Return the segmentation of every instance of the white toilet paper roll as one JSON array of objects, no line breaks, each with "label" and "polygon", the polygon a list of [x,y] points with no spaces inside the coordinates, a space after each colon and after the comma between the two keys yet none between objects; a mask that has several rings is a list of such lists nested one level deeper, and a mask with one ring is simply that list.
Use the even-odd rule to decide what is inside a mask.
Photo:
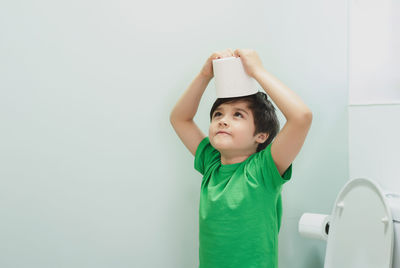
[{"label": "white toilet paper roll", "polygon": [[330,219],[330,215],[320,214],[304,213],[301,217],[300,219],[298,229],[299,227],[299,232],[302,236],[315,239],[323,240],[327,240],[328,236],[329,227]]},{"label": "white toilet paper roll", "polygon": [[217,97],[222,98],[245,96],[254,94],[258,92],[256,80],[248,75],[245,71],[240,57],[227,57],[222,59],[212,60],[215,82]]}]

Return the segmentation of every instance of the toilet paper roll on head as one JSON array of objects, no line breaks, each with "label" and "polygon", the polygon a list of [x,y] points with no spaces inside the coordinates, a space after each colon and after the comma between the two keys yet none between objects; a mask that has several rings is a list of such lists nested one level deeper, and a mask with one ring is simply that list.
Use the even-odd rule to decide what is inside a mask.
[{"label": "toilet paper roll on head", "polygon": [[251,77],[246,73],[240,57],[227,57],[225,58],[217,59],[212,61],[215,81],[216,91],[217,98],[224,98],[245,96],[255,94],[258,92],[257,83],[255,79]]}]

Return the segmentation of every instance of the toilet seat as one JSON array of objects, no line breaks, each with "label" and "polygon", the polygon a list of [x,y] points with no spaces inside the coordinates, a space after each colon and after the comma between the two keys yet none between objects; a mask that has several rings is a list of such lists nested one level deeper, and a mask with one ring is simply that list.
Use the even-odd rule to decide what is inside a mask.
[{"label": "toilet seat", "polygon": [[390,208],[387,204],[383,193],[378,185],[372,181],[367,179],[360,178],[349,181],[343,188],[337,198],[334,206],[331,220],[329,230],[324,268],[392,268],[393,243],[393,222]]}]

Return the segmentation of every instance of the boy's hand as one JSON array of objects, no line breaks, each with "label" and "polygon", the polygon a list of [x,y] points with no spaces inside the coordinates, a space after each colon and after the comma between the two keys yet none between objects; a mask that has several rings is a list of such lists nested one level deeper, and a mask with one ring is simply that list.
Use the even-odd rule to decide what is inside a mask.
[{"label": "boy's hand", "polygon": [[257,72],[258,72],[264,69],[261,60],[258,55],[256,51],[251,49],[237,49],[233,52],[236,57],[240,57],[243,64],[245,70],[248,75],[254,78]]},{"label": "boy's hand", "polygon": [[234,53],[232,49],[229,48],[223,51],[215,52],[208,58],[201,71],[201,74],[207,78],[211,79],[214,75],[213,69],[212,60],[218,59],[226,57],[233,57],[234,55]]}]

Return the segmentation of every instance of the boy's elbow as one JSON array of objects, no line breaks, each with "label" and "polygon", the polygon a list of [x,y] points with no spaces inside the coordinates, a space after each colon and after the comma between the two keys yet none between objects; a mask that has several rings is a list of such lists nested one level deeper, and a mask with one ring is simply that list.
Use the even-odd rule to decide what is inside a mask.
[{"label": "boy's elbow", "polygon": [[307,111],[297,115],[294,121],[302,124],[311,125],[313,117],[312,111],[308,110]]},{"label": "boy's elbow", "polygon": [[171,113],[169,117],[170,124],[173,126],[174,126],[180,122],[184,121],[183,119],[177,116],[173,113]]},{"label": "boy's elbow", "polygon": [[172,126],[173,124],[174,126],[175,120],[176,122],[176,117],[175,117],[173,112],[171,112],[169,116],[169,120]]},{"label": "boy's elbow", "polygon": [[178,114],[180,113],[176,111],[172,111],[170,114],[169,119],[170,123],[173,125],[177,123],[184,122],[193,121],[193,118],[187,117],[183,117]]},{"label": "boy's elbow", "polygon": [[313,112],[312,114],[311,110],[308,110],[304,115],[304,120],[306,120],[306,121],[311,123],[313,118]]}]

